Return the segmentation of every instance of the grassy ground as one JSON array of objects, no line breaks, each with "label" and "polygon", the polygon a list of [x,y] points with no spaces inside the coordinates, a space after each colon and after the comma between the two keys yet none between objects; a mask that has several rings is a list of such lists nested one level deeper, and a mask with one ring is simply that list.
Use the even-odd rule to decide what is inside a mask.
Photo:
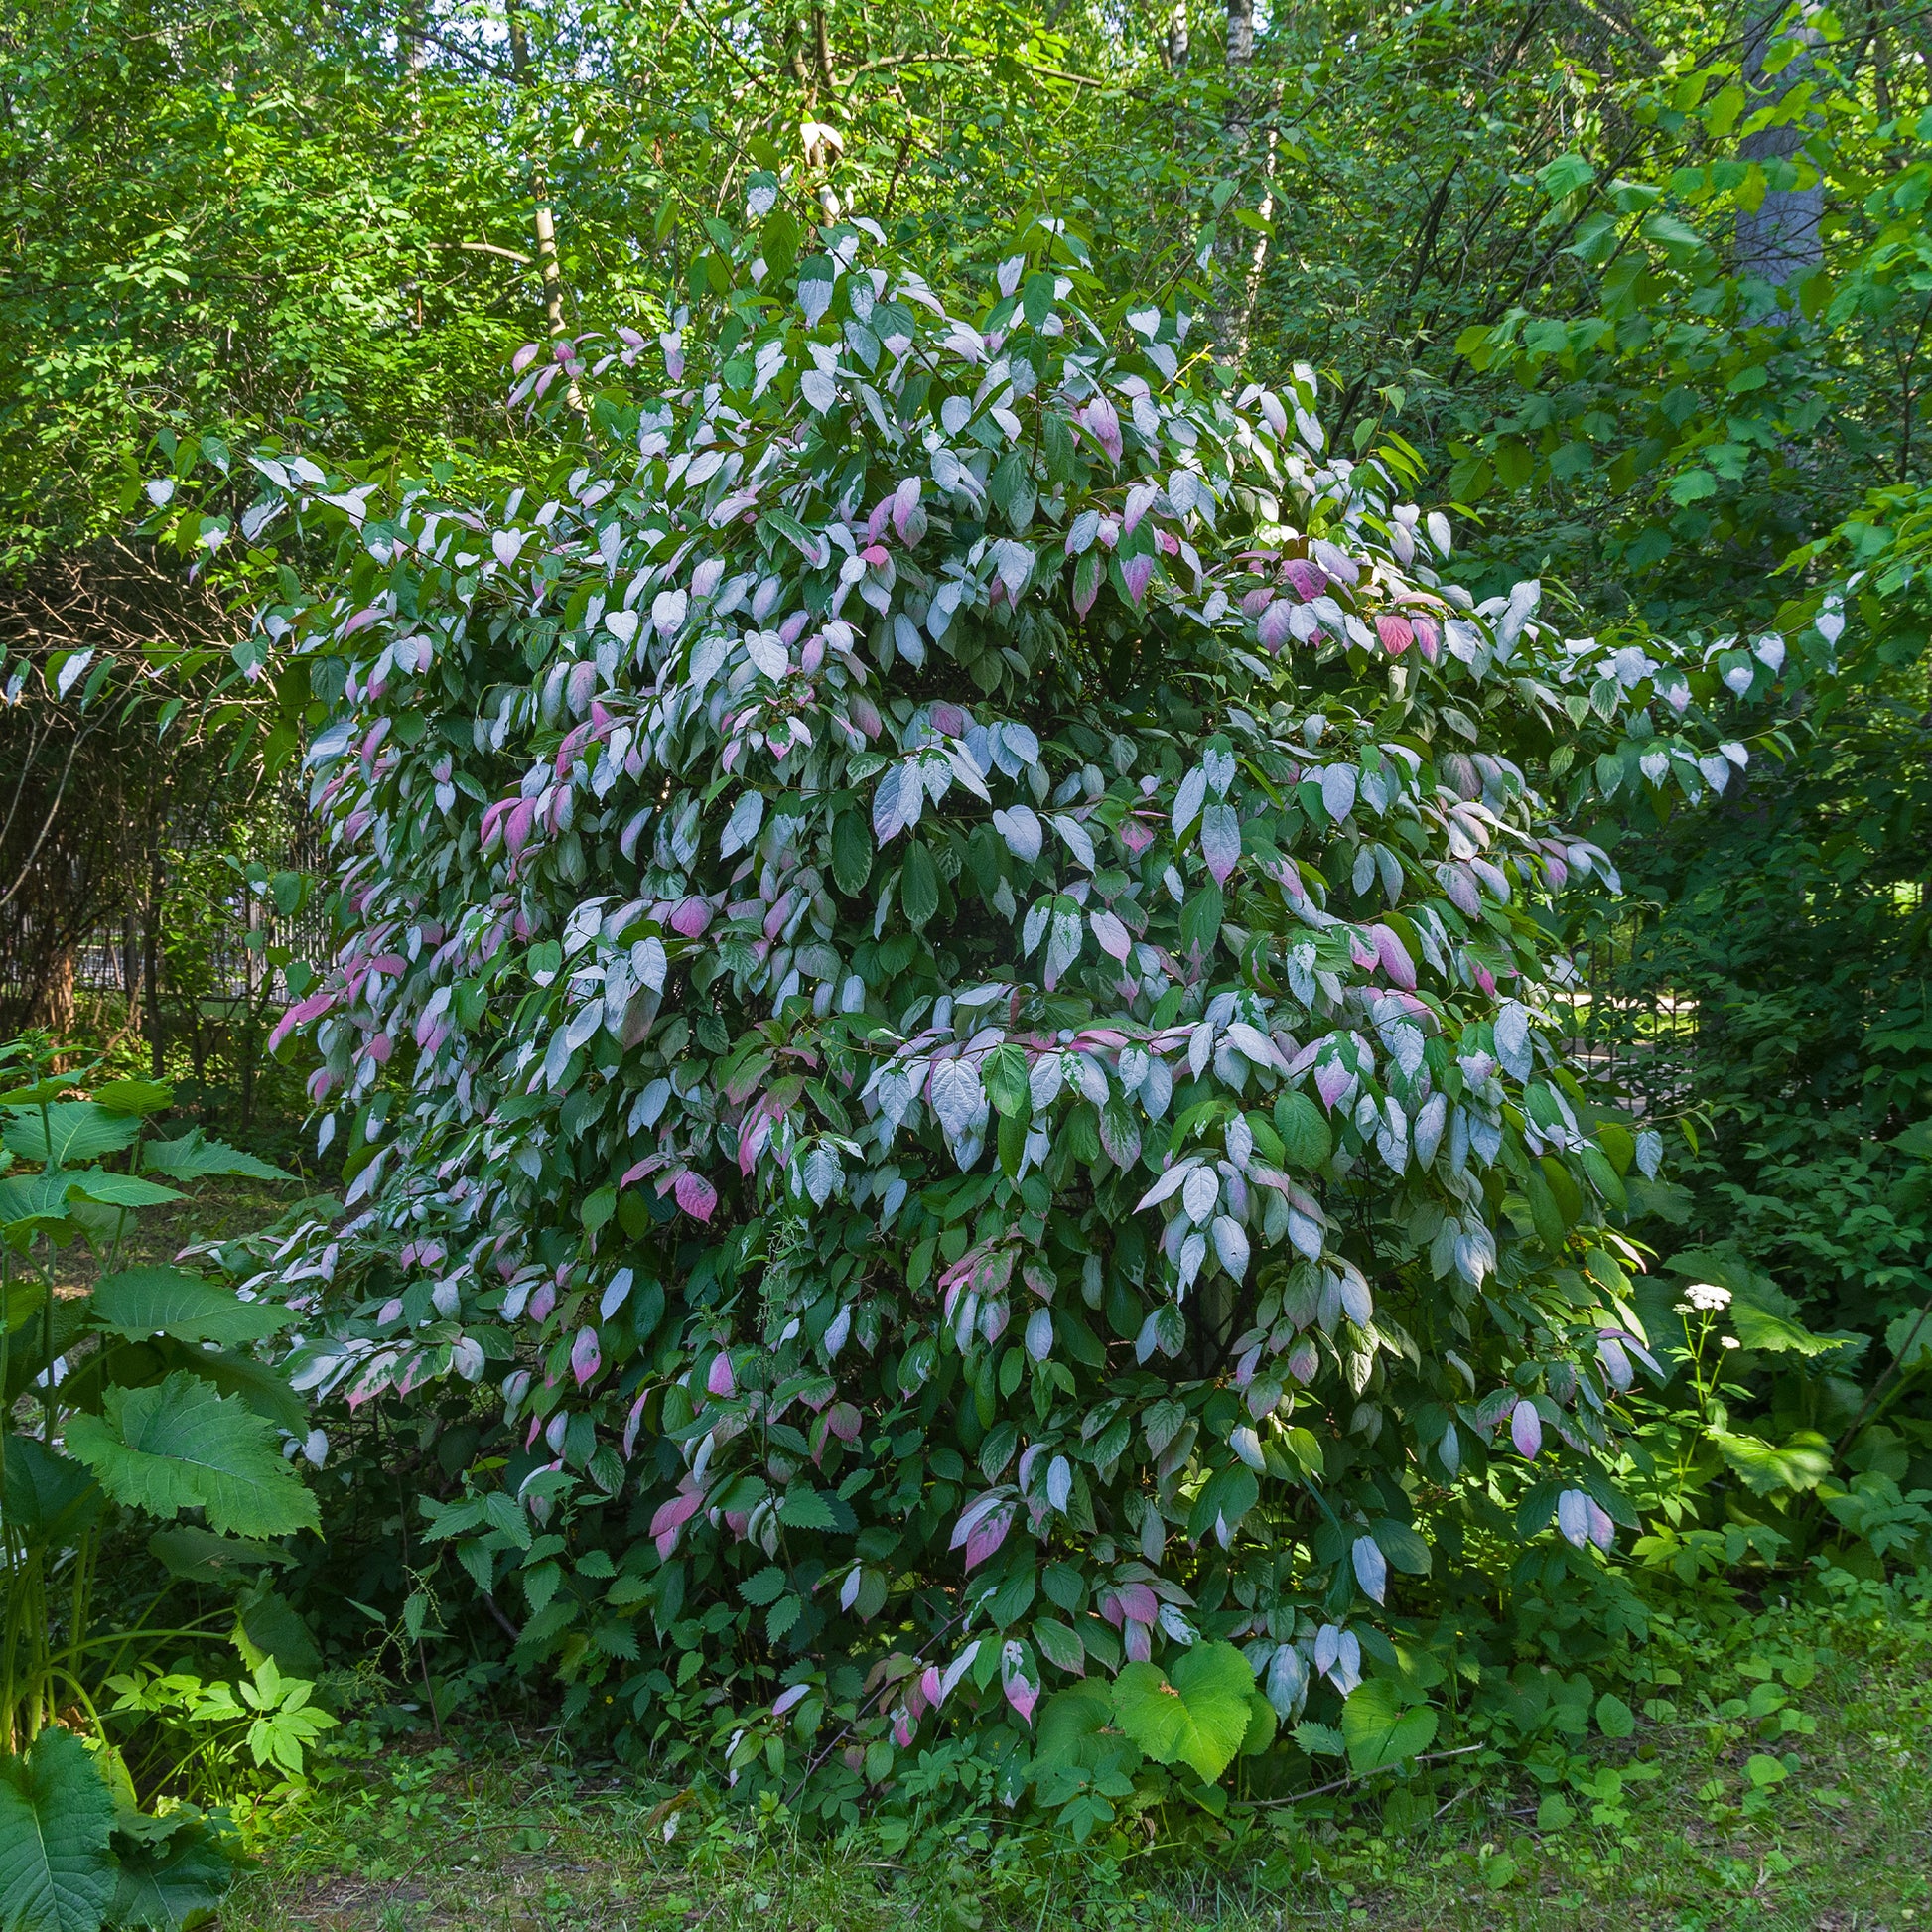
[{"label": "grassy ground", "polygon": [[1380,1931],[1564,1932],[1899,1932],[1932,1921],[1932,1617],[1866,1605],[1861,1613],[1776,1612],[1757,1620],[1668,1715],[1620,1743],[1595,1738],[1554,1786],[1498,1770],[1483,1778],[1434,1766],[1429,1792],[1374,1790],[1263,1814],[1242,1836],[1191,1837],[1185,1848],[1147,1842],[1049,1858],[1037,1842],[968,1827],[899,1834],[876,1827],[831,1843],[802,1841],[781,1816],[757,1822],[701,1796],[567,1766],[545,1745],[487,1751],[431,1744],[339,1763],[313,1797],[269,1828],[267,1855],[223,1912],[225,1932],[468,1932],[468,1928],[703,1928],[713,1932],[1038,1932],[1053,1926],[1250,1932],[1305,1923]]}]

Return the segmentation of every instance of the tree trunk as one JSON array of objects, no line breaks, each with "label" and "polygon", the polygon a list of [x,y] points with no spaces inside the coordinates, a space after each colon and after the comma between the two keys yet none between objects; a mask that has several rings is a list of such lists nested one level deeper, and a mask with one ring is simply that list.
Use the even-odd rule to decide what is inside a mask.
[{"label": "tree trunk", "polygon": [[1174,0],[1166,40],[1166,59],[1171,71],[1178,72],[1184,70],[1188,66],[1190,51],[1190,31],[1188,13],[1188,0]]},{"label": "tree trunk", "polygon": [[143,914],[143,979],[145,1026],[150,1051],[151,1077],[158,1082],[164,1078],[165,1056],[165,1039],[160,998],[160,931],[162,875],[158,827],[151,830],[148,889]]},{"label": "tree trunk", "polygon": [[[531,191],[534,205],[533,229],[548,332],[553,338],[565,334],[564,292],[546,165],[540,158],[531,165]],[[519,89],[527,92],[531,84],[531,63],[526,24],[521,7],[512,0],[506,11],[512,74]]]},{"label": "tree trunk", "polygon": [[[1760,276],[1777,290],[1810,273],[1821,262],[1822,182],[1807,188],[1768,190],[1758,209],[1738,212],[1735,227],[1735,261],[1740,274]],[[1751,25],[1744,63],[1744,77],[1752,113],[1777,104],[1812,74],[1813,62],[1809,50],[1816,38],[1814,29],[1798,24],[1785,35],[1775,34],[1785,9],[1775,5]],[[1766,128],[1745,136],[1738,147],[1741,158],[1759,163],[1790,158],[1802,147],[1812,131],[1805,122]],[[1801,49],[1774,74],[1765,74],[1766,62],[1792,39]]]},{"label": "tree trunk", "polygon": [[1225,62],[1229,68],[1244,67],[1252,63],[1254,56],[1254,0],[1227,0]]}]

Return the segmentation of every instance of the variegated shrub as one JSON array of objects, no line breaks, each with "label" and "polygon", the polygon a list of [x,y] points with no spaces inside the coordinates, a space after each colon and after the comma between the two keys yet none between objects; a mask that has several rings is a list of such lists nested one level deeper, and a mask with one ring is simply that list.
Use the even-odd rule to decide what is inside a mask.
[{"label": "variegated shrub", "polygon": [[251,540],[280,517],[337,544],[333,572],[263,618],[257,654],[301,663],[334,716],[309,753],[336,859],[341,950],[282,1025],[313,1038],[323,1137],[346,1138],[351,1216],[292,1241],[273,1271],[309,1317],[298,1380],[348,1405],[469,1382],[490,1416],[464,1493],[433,1524],[538,1659],[673,1754],[710,1748],[739,1783],[849,1810],[950,1734],[1090,1826],[1153,1757],[1209,1779],[1287,1719],[1376,1718],[1387,1632],[1494,1594],[1529,1534],[1533,1574],[1598,1571],[1624,1509],[1598,1462],[1643,1340],[1626,1301],[1622,1175],[1656,1145],[1597,1114],[1566,1057],[1556,950],[1538,903],[1603,857],[1568,831],[1605,787],[1720,787],[1741,753],[1699,736],[1721,672],[1626,643],[1566,642],[1539,616],[1535,583],[1478,606],[1449,578],[1449,524],[1394,500],[1393,451],[1354,465],[1324,450],[1313,375],[1237,389],[1171,308],[1105,302],[1070,231],[1037,226],[968,294],[931,287],[864,222],[707,257],[705,306],[676,333],[525,350],[519,387],[556,474],[483,502],[415,483],[389,493],[269,459]]}]

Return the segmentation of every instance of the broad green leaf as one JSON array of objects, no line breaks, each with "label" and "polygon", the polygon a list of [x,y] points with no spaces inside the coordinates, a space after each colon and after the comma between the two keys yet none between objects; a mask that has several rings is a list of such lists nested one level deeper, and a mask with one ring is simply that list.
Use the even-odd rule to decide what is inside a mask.
[{"label": "broad green leaf", "polygon": [[35,1440],[10,1434],[4,1440],[4,1488],[0,1490],[0,1526],[26,1548],[57,1548],[70,1544],[98,1517],[105,1498],[85,1467]]},{"label": "broad green leaf", "polygon": [[1390,1679],[1368,1679],[1353,1690],[1343,1704],[1341,1727],[1351,1766],[1357,1774],[1365,1774],[1400,1762],[1426,1751],[1438,1731],[1438,1713],[1426,1706],[1404,1707],[1397,1687]]},{"label": "broad green leaf", "polygon": [[1606,1692],[1598,1699],[1595,1709],[1596,1722],[1603,1735],[1612,1739],[1623,1739],[1633,1734],[1636,1727],[1635,1716],[1628,1704],[1615,1694]]},{"label": "broad green leaf", "polygon": [[1886,1331],[1886,1344],[1902,1371],[1932,1363],[1932,1312],[1920,1311],[1899,1316],[1890,1323]]},{"label": "broad green leaf", "polygon": [[19,1158],[64,1168],[87,1164],[127,1148],[139,1133],[139,1121],[111,1113],[89,1101],[67,1101],[14,1116],[0,1133],[0,1143]]},{"label": "broad green leaf", "polygon": [[39,1224],[58,1223],[69,1219],[69,1176],[62,1173],[9,1174],[0,1178],[0,1228],[24,1229]]},{"label": "broad green leaf", "polygon": [[1848,1347],[1848,1338],[1816,1335],[1795,1321],[1750,1303],[1740,1296],[1733,1300],[1729,1314],[1739,1340],[1745,1348],[1760,1352],[1791,1353],[1812,1357]]},{"label": "broad green leaf", "polygon": [[115,1889],[117,1873],[110,1843],[115,1817],[114,1801],[86,1746],[72,1733],[55,1725],[42,1730],[22,1757],[0,1753],[0,1926],[11,1932],[97,1932]]},{"label": "broad green leaf", "polygon": [[182,1198],[179,1191],[137,1175],[108,1172],[94,1168],[64,1172],[53,1178],[66,1182],[71,1196],[109,1206],[132,1209],[162,1204]]},{"label": "broad green leaf", "polygon": [[261,1339],[288,1325],[288,1311],[277,1304],[240,1302],[231,1290],[166,1265],[122,1271],[101,1280],[93,1291],[96,1315],[106,1326],[135,1340],[162,1333],[187,1343],[213,1341],[225,1346]]},{"label": "broad green leaf", "polygon": [[1725,1460],[1755,1495],[1768,1496],[1780,1490],[1799,1492],[1813,1490],[1832,1470],[1831,1445],[1816,1431],[1797,1431],[1781,1446],[1774,1446],[1755,1437],[1712,1429],[1707,1433]]},{"label": "broad green leaf", "polygon": [[1907,1155],[1932,1161],[1932,1119],[1913,1124],[1892,1140],[1891,1145]]},{"label": "broad green leaf", "polygon": [[117,1834],[119,1878],[108,1917],[115,1928],[141,1928],[143,1932],[179,1932],[211,1916],[234,1878],[234,1866],[213,1824],[197,1813],[175,1813],[160,1823],[179,1825],[163,1838]]},{"label": "broad green leaf", "polygon": [[136,1389],[109,1388],[104,1394],[104,1415],[74,1417],[69,1425],[68,1447],[88,1465],[112,1499],[171,1521],[185,1508],[202,1507],[213,1530],[245,1536],[275,1536],[318,1525],[317,1503],[279,1452],[273,1427],[237,1399],[224,1396],[187,1371],[177,1371],[155,1386]]},{"label": "broad green leaf", "polygon": [[144,1116],[164,1110],[172,1103],[172,1087],[148,1079],[132,1077],[107,1083],[93,1090],[92,1099],[95,1105],[109,1114],[119,1116]]},{"label": "broad green leaf", "polygon": [[173,1179],[186,1180],[217,1175],[233,1175],[272,1180],[291,1178],[284,1171],[223,1143],[207,1139],[199,1128],[174,1141],[148,1143],[141,1151],[143,1171],[160,1173]]},{"label": "broad green leaf", "polygon": [[778,1519],[788,1526],[799,1529],[830,1530],[835,1526],[835,1515],[824,1497],[808,1484],[797,1483],[785,1490],[778,1506]]},{"label": "broad green leaf", "polygon": [[205,1583],[244,1581],[265,1564],[291,1565],[297,1559],[272,1543],[220,1535],[195,1524],[184,1524],[154,1533],[148,1540],[148,1550],[172,1575],[185,1580]]},{"label": "broad green leaf", "polygon": [[1107,1687],[1100,1682],[1086,1682],[1058,1691],[1041,1705],[1036,1721],[1035,1764],[1055,1763],[1090,1769],[1095,1762],[1100,1738],[1114,1719],[1114,1704]]},{"label": "broad green leaf", "polygon": [[1290,1170],[1304,1172],[1323,1167],[1332,1152],[1332,1138],[1328,1125],[1316,1103],[1305,1093],[1291,1092],[1278,1099],[1274,1109],[1274,1120],[1283,1142],[1285,1163]]},{"label": "broad green leaf", "polygon": [[1184,1652],[1174,1664],[1172,1681],[1151,1663],[1130,1663],[1114,1682],[1114,1711],[1123,1730],[1151,1757],[1162,1763],[1185,1762],[1204,1783],[1214,1783],[1239,1751],[1252,1720],[1253,1672],[1239,1650],[1226,1643],[1202,1643]]}]

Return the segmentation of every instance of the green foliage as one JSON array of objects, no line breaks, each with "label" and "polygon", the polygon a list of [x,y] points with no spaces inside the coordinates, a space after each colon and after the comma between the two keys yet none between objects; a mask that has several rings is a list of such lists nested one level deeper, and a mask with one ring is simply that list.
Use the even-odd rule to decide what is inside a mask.
[{"label": "green foliage", "polygon": [[[208,1913],[231,1875],[230,1852],[191,1805],[143,1815],[125,1757],[98,1706],[103,1655],[125,1667],[153,1646],[200,1636],[130,1612],[132,1579],[112,1577],[116,1628],[96,1631],[90,1605],[103,1542],[134,1515],[202,1518],[160,1535],[175,1572],[219,1579],[239,1561],[287,1560],[275,1549],[228,1538],[284,1535],[319,1522],[315,1502],[279,1449],[275,1421],[307,1421],[286,1382],[264,1362],[232,1350],[280,1331],[286,1314],[175,1268],[112,1270],[136,1208],[180,1195],[140,1176],[149,1119],[169,1105],[168,1089],[145,1081],[104,1082],[96,1098],[79,1098],[79,1076],[47,1074],[33,1043],[10,1042],[0,1057],[41,1075],[0,1094],[7,1162],[43,1164],[0,1179],[0,1378],[12,1422],[23,1399],[39,1410],[39,1435],[0,1434],[0,1572],[6,1584],[0,1671],[0,1922],[24,1932],[92,1932],[104,1922],[179,1930]],[[237,1721],[257,1765],[299,1774],[303,1745],[334,1719],[307,1707],[311,1685],[286,1683],[268,1660],[237,1696],[224,1685],[196,1689],[222,1707],[197,1722]],[[107,1249],[108,1271],[89,1294],[58,1295],[54,1269],[58,1251],[86,1240]],[[207,1775],[222,1753],[199,1748],[159,1767],[146,1789],[172,1792]],[[193,1138],[201,1172],[236,1172],[234,1151]],[[56,1721],[75,1709],[94,1720],[88,1745]],[[64,1165],[120,1158],[121,1169]],[[185,1179],[199,1164],[174,1161]]]},{"label": "green foliage", "polygon": [[109,1847],[116,1814],[113,1801],[87,1747],[72,1733],[51,1725],[41,1731],[21,1756],[0,1751],[0,1920],[13,1932],[96,1932],[116,1887],[116,1863]]},{"label": "green foliage", "polygon": [[1239,1752],[1252,1721],[1253,1671],[1241,1652],[1228,1643],[1203,1643],[1183,1652],[1173,1665],[1171,1678],[1149,1662],[1128,1663],[1114,1680],[1113,1708],[1123,1732],[1156,1763],[1184,1763],[1206,1785],[1215,1782]]},{"label": "green foliage", "polygon": [[1406,1704],[1396,1680],[1375,1677],[1357,1686],[1343,1702],[1340,1726],[1346,1744],[1350,1767],[1360,1776],[1420,1755],[1434,1741],[1438,1725],[1437,1713],[1428,1707]]},{"label": "green foliage", "polygon": [[105,1389],[101,1415],[75,1415],[67,1426],[67,1446],[116,1501],[170,1522],[185,1509],[200,1508],[214,1531],[247,1537],[274,1536],[318,1526],[315,1502],[276,1449],[274,1428],[236,1397],[225,1397],[192,1372],[180,1369],[153,1386]]},{"label": "green foliage", "polygon": [[[515,399],[554,410],[555,474],[488,500],[311,487],[278,456],[256,467],[333,566],[306,598],[264,612],[262,636],[336,706],[309,758],[345,871],[338,963],[283,1024],[311,1030],[354,1219],[285,1244],[253,1289],[330,1279],[295,1378],[348,1404],[488,1380],[503,1418],[466,1436],[464,1492],[424,1508],[476,1587],[522,1605],[518,1659],[553,1663],[576,1713],[605,1685],[645,1743],[718,1750],[746,1790],[796,1791],[833,1817],[906,1775],[920,1729],[1006,1763],[1048,1683],[1121,1672],[1128,1739],[1206,1778],[1310,1700],[1335,1713],[1410,1577],[1458,1599],[1491,1593],[1478,1550],[1522,1491],[1556,1493],[1580,1585],[1613,1535],[1603,1337],[1629,1331],[1620,1169],[1658,1153],[1592,1107],[1563,1055],[1531,895],[1601,862],[1555,819],[1550,774],[1581,804],[1642,762],[1698,770],[1721,681],[1702,659],[1559,640],[1529,584],[1482,608],[1441,576],[1450,528],[1390,495],[1386,464],[1329,461],[1306,371],[1287,396],[1180,378],[1189,315],[1107,297],[1071,224],[1024,230],[963,314],[864,225],[828,226],[785,283],[719,240],[720,299],[667,345],[663,392],[631,387],[636,345],[574,341],[522,368]],[[1105,1815],[1100,1766],[1062,1753],[1088,1822]],[[1554,1232],[1516,1214],[1524,1188],[1549,1192]]]}]

